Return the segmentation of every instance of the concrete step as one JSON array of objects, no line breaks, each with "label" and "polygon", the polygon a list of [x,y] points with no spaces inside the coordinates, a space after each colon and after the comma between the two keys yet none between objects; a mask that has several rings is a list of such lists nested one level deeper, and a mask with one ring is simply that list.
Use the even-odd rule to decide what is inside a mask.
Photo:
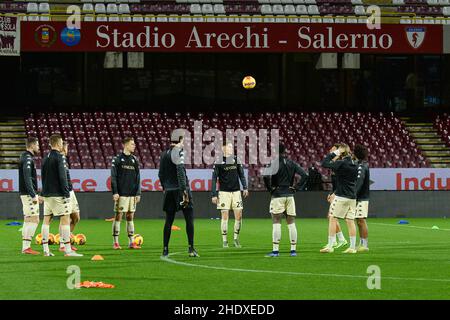
[{"label": "concrete step", "polygon": [[446,158],[447,157],[427,157],[430,162],[433,163],[449,163],[450,165],[450,157]]},{"label": "concrete step", "polygon": [[450,166],[450,164],[446,163],[432,163],[431,166],[433,168],[449,168]]},{"label": "concrete step", "polygon": [[416,143],[419,145],[441,145],[445,143],[439,137],[435,137],[433,138],[415,138]]},{"label": "concrete step", "polygon": [[1,134],[0,136],[0,145],[18,146],[21,145],[19,146],[25,147],[26,140],[22,138],[4,138]]},{"label": "concrete step", "polygon": [[20,126],[24,127],[25,125],[24,121],[22,120],[13,120],[9,121],[0,121],[0,126]]},{"label": "concrete step", "polygon": [[15,157],[19,158],[22,152],[18,151],[0,151],[0,157]]},{"label": "concrete step", "polygon": [[443,150],[438,151],[423,151],[423,154],[427,157],[450,157],[450,150]]},{"label": "concrete step", "polygon": [[[25,133],[2,133],[4,132],[0,133],[0,139],[2,138],[18,139],[22,139],[27,137]],[[1,140],[0,141],[0,143],[2,143]]]},{"label": "concrete step", "polygon": [[424,126],[415,126],[411,127],[407,127],[407,129],[410,133],[423,132],[436,132],[437,134],[437,130],[432,127]]},{"label": "concrete step", "polygon": [[6,132],[16,132],[25,133],[25,131],[23,127],[21,126],[0,126],[0,131],[1,133]]},{"label": "concrete step", "polygon": [[25,151],[24,145],[22,143],[19,145],[9,144],[5,144],[1,145],[0,143],[0,152],[3,151],[18,151],[22,152]]},{"label": "concrete step", "polygon": [[[426,151],[450,151],[450,147],[449,149],[444,143],[440,144],[420,144],[418,145],[421,150]],[[0,149],[1,151],[1,147]]]},{"label": "concrete step", "polygon": [[436,138],[441,137],[435,132],[410,132],[410,135],[415,138]]}]

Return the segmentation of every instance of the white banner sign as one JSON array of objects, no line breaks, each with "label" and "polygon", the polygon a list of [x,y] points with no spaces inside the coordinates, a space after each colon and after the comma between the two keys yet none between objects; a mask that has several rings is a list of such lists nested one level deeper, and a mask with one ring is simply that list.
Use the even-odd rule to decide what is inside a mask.
[{"label": "white banner sign", "polygon": [[400,191],[417,190],[450,190],[450,169],[446,168],[422,168],[418,169],[414,168],[402,169],[404,168],[391,169],[385,168],[387,169],[370,169],[370,178],[373,182],[371,185],[371,190],[396,190]]},{"label": "white banner sign", "polygon": [[20,20],[18,17],[6,16],[0,16],[0,55],[11,56],[20,56]]},{"label": "white banner sign", "polygon": [[[75,191],[80,192],[111,191],[110,170],[104,169],[70,169],[72,183]],[[190,187],[192,191],[207,191],[211,190],[212,182],[212,170],[202,169],[188,169],[187,173],[190,183]],[[158,170],[154,169],[145,169],[141,171],[141,187],[142,191],[163,191],[158,176]],[[9,192],[18,191],[18,170],[0,170],[0,192]],[[40,174],[40,170],[38,170],[38,184],[40,189],[42,187]],[[248,170],[245,170],[246,177],[248,177]]]},{"label": "white banner sign", "polygon": [[[379,169],[375,168],[370,170],[371,190],[390,190],[395,191],[428,190],[450,190],[450,169],[435,169],[431,168],[409,169]],[[92,169],[73,169],[71,172],[72,181],[75,191],[87,192],[102,191],[110,191],[110,170]],[[190,182],[191,191],[207,191],[211,190],[211,179],[212,171],[207,169],[188,169],[187,172]],[[145,169],[141,171],[141,185],[142,191],[162,191],[161,185],[158,176],[158,170],[154,169]],[[7,192],[18,191],[18,170],[0,170],[0,192]],[[248,177],[248,171],[244,170],[247,177]],[[41,186],[39,175],[39,188]]]}]

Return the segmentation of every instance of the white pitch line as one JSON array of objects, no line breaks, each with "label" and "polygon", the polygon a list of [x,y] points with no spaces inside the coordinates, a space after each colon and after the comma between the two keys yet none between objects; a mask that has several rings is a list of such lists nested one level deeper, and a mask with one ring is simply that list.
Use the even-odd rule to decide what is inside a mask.
[{"label": "white pitch line", "polygon": [[[428,230],[432,230],[435,231],[430,227],[425,227],[409,225],[390,224],[384,223],[378,223],[372,222],[368,225],[379,225],[397,227],[412,228]],[[450,231],[450,229],[443,229],[439,228],[441,229],[436,229],[437,231],[441,230],[442,231]]]},{"label": "white pitch line", "polygon": [[[310,273],[296,272],[282,271],[260,270],[251,269],[233,268],[222,267],[203,265],[184,262],[177,261],[170,258],[172,256],[184,252],[175,252],[177,253],[170,254],[169,257],[162,257],[160,259],[164,261],[178,265],[201,268],[218,270],[233,271],[239,272],[262,273],[282,274],[289,275],[308,276],[331,277],[352,278],[356,278],[367,279],[369,275],[357,275],[339,274],[317,273]],[[422,281],[445,282],[450,282],[450,279],[440,279],[418,278],[411,278],[391,277],[381,276],[381,280],[388,280],[411,281]],[[267,259],[273,259],[272,257]]]}]

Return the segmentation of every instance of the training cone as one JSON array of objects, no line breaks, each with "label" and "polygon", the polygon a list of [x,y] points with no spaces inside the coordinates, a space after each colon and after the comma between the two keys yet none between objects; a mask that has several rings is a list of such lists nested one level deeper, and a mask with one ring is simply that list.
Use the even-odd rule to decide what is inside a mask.
[{"label": "training cone", "polygon": [[406,220],[401,220],[397,223],[400,224],[408,224],[410,223]]},{"label": "training cone", "polygon": [[430,229],[435,230],[439,230],[439,227],[437,226],[432,226],[432,228]]},{"label": "training cone", "polygon": [[177,226],[173,225],[171,229],[175,231],[177,231],[181,230],[181,228]]},{"label": "training cone", "polygon": [[90,259],[93,261],[101,261],[105,259],[100,255],[95,255]]}]

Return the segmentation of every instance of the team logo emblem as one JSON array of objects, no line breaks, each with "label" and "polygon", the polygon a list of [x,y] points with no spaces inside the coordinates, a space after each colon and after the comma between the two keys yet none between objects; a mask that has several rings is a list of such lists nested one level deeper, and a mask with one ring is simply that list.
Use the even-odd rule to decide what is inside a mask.
[{"label": "team logo emblem", "polygon": [[422,45],[425,39],[426,33],[426,28],[424,27],[409,27],[405,29],[406,33],[407,39],[412,48],[417,49]]},{"label": "team logo emblem", "polygon": [[54,28],[52,26],[48,25],[41,25],[35,29],[35,36],[34,36],[36,43],[42,47],[51,47],[56,41],[56,32]]},{"label": "team logo emblem", "polygon": [[75,28],[71,29],[70,29],[66,27],[62,30],[60,35],[61,39],[62,42],[68,46],[74,46],[76,45],[80,42],[81,38],[80,30]]}]

